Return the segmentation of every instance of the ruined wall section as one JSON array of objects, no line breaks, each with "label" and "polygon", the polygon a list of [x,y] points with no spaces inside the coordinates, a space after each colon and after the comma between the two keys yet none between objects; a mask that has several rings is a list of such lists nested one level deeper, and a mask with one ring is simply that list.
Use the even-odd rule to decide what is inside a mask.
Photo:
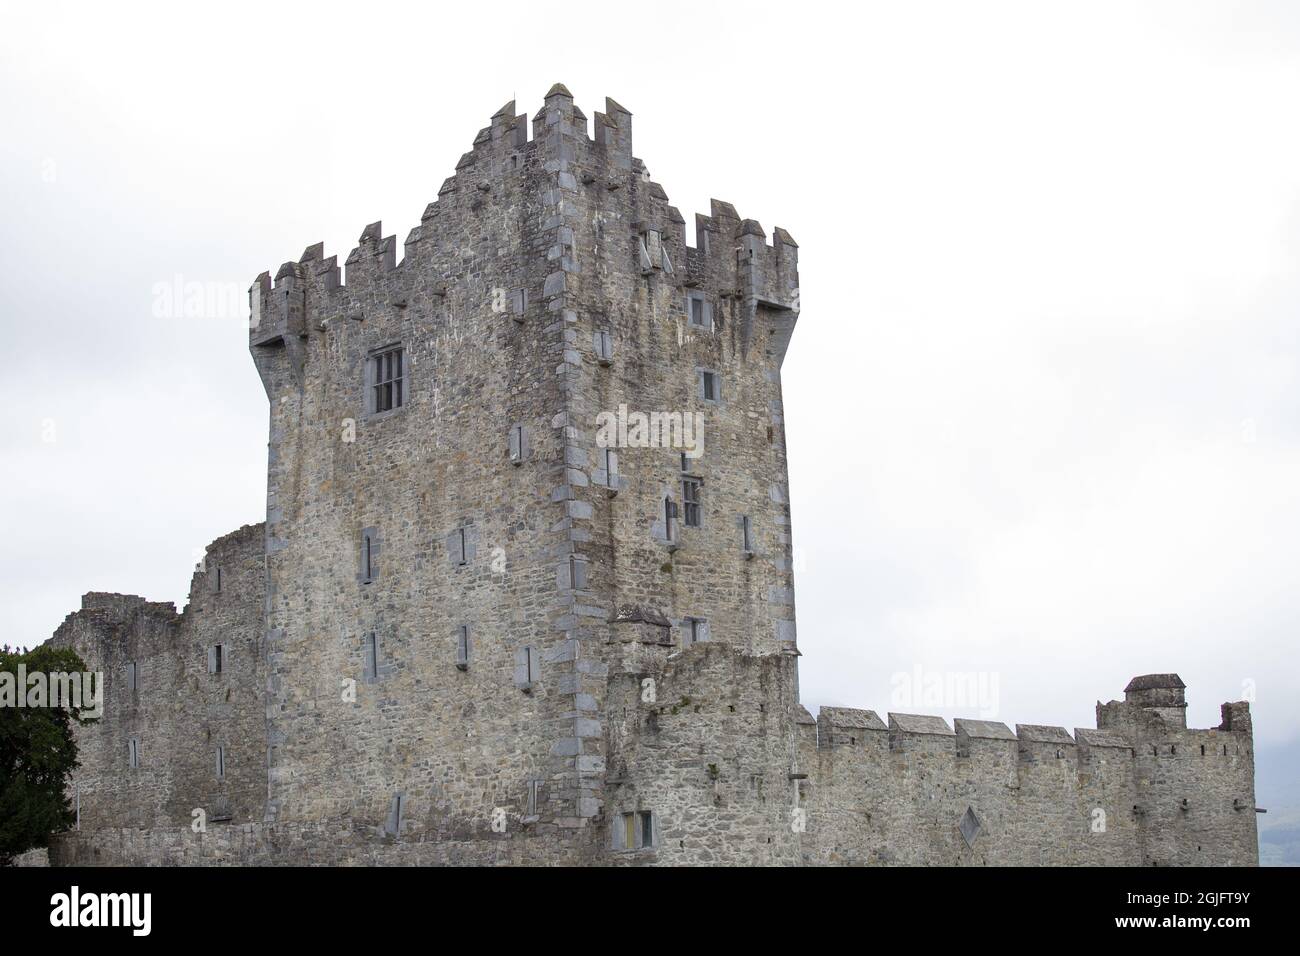
[{"label": "ruined wall section", "polygon": [[[172,783],[172,760],[176,747],[180,617],[171,603],[151,603],[138,596],[93,592],[83,595],[81,609],[67,616],[48,643],[75,650],[90,671],[103,674],[103,717],[74,728],[80,762],[69,781],[70,800],[80,811],[80,827],[121,826],[144,827],[168,823],[165,810]],[[129,767],[130,740],[136,740],[138,767]],[[135,664],[137,691],[128,686],[128,668]]]},{"label": "ruined wall section", "polygon": [[[174,780],[165,805],[167,821],[192,821],[194,809],[203,809],[209,825],[257,821],[263,818],[266,799],[267,761],[262,613],[265,599],[264,525],[248,525],[209,544],[200,567],[194,574],[174,653],[176,702],[175,746],[170,757]],[[220,670],[214,670],[218,657],[214,649],[220,644]]]},{"label": "ruined wall section", "polygon": [[[191,825],[196,808],[213,824],[261,819],[266,789],[264,682],[261,665],[261,613],[263,598],[263,528],[248,525],[212,543],[192,580],[189,603],[181,615],[171,603],[151,603],[140,597],[92,592],[84,595],[81,610],[68,616],[50,642],[76,650],[91,671],[103,672],[104,698],[103,718],[76,728],[80,764],[70,779],[71,800],[80,808],[81,829]],[[222,671],[209,672],[209,649],[218,643],[224,648]],[[224,775],[218,775],[216,746],[224,747]],[[137,767],[130,764],[130,740],[136,740]],[[128,675],[135,668],[134,690]]]}]

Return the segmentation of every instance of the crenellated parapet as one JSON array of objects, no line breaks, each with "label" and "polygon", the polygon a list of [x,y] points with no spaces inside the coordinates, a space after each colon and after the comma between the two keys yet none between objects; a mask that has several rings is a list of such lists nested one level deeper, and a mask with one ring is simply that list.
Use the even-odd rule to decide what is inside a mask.
[{"label": "crenellated parapet", "polygon": [[[1209,729],[1186,729],[1184,686],[1176,674],[1137,677],[1128,687],[1126,700],[1098,706],[1098,729],[1016,724],[1014,729],[993,720],[957,718],[951,724],[937,716],[890,713],[884,722],[872,711],[823,707],[817,721],[817,757],[811,775],[810,824],[831,828],[831,846],[858,846],[849,859],[859,862],[908,862],[908,855],[897,850],[911,842],[918,859],[979,863],[1245,864],[1255,862],[1253,764],[1249,703],[1224,703],[1222,725]],[[847,800],[865,778],[870,798],[856,814]],[[860,812],[873,824],[862,830]]]},{"label": "crenellated parapet", "polygon": [[764,228],[753,219],[742,219],[731,204],[714,200],[708,216],[696,216],[696,246],[688,245],[683,216],[632,150],[632,113],[608,97],[590,125],[564,84],[555,84],[532,120],[532,138],[526,114],[516,114],[513,100],[494,113],[404,240],[400,259],[396,235],[384,235],[380,222],[368,225],[340,267],[337,256],[326,256],[322,242],[309,246],[300,258],[259,276],[250,289],[250,348],[286,348],[295,380],[300,380],[302,355],[297,343],[328,332],[335,320],[363,318],[368,309],[402,304],[416,296],[432,297],[432,305],[442,305],[475,265],[464,261],[464,223],[528,201],[522,190],[531,172],[550,178],[558,188],[539,193],[542,201],[557,200],[551,215],[561,250],[566,246],[563,190],[570,189],[576,201],[583,190],[628,193],[634,209],[626,225],[626,259],[646,276],[667,282],[684,293],[695,289],[736,307],[746,347],[753,337],[759,309],[763,309],[774,330],[765,346],[779,359],[783,356],[798,315],[798,247],[788,231],[776,226],[769,244]]}]

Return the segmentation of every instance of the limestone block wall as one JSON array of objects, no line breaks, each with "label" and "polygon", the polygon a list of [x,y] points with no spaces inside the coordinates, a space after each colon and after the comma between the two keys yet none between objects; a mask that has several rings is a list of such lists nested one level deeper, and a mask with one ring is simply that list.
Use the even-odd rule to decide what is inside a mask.
[{"label": "limestone block wall", "polygon": [[[193,579],[186,611],[128,596],[90,593],[54,636],[106,674],[106,716],[78,733],[83,759],[73,782],[83,824],[51,847],[54,863],[803,864],[1015,865],[1252,863],[1256,852],[1249,706],[1226,704],[1220,728],[1189,731],[1177,675],[1145,675],[1098,711],[1098,730],[1077,730],[826,707],[814,720],[799,702],[790,508],[780,369],[799,313],[797,245],[785,229],[766,230],[718,199],[695,220],[692,246],[681,215],[632,149],[632,113],[610,99],[590,121],[558,83],[531,122],[509,102],[491,118],[399,248],[375,222],[341,264],[318,243],[252,285],[249,348],[269,398],[267,520],[217,540]],[[380,408],[378,356],[400,348],[400,402]],[[700,524],[688,525],[685,481],[698,483]],[[194,809],[206,812],[207,832],[190,830]],[[128,767],[128,740],[138,741],[139,767]]]},{"label": "limestone block wall", "polygon": [[[367,228],[342,270],[318,245],[253,285],[250,349],[270,398],[267,523],[270,819],[285,822],[360,820],[419,838],[484,836],[502,811],[513,829],[581,831],[603,813],[603,643],[614,608],[630,600],[708,622],[710,638],[761,652],[792,643],[794,613],[779,371],[797,294],[796,247],[783,230],[769,247],[758,227],[721,202],[701,224],[704,249],[687,250],[680,216],[631,153],[631,114],[610,100],[591,124],[559,84],[529,125],[510,102],[490,120],[407,239],[403,261],[378,222]],[[596,438],[598,416],[624,405],[638,411],[706,414],[705,454],[688,469],[704,482],[701,528],[685,526],[680,447],[619,447],[615,476]],[[403,407],[374,415],[368,393],[372,355],[394,345],[403,348]],[[687,293],[708,296],[708,329],[687,330]],[[372,580],[358,580],[363,533],[370,532],[378,569]],[[469,626],[473,659],[457,667],[456,632]],[[664,499],[679,508],[677,541],[667,541]],[[702,368],[718,376],[720,394],[709,400],[700,390]],[[378,679],[366,677],[372,634],[378,646]],[[744,515],[751,516],[752,554],[744,548]]]},{"label": "limestone block wall", "polygon": [[[800,863],[801,828],[793,824],[800,779],[795,736],[797,705],[792,657],[785,655],[750,656],[722,644],[697,644],[670,655],[629,661],[611,676],[606,738],[609,749],[608,809],[609,830],[604,839],[605,861],[625,865],[788,865]],[[648,847],[621,847],[618,831],[623,813],[651,812],[654,823],[654,843]]]},{"label": "limestone block wall", "polygon": [[[1002,865],[1248,865],[1257,862],[1249,731],[1242,728],[1246,704],[1225,705],[1236,725],[1201,731],[1172,730],[1150,712],[1128,712],[1123,734],[1109,709],[1098,731],[1018,724],[1014,732],[998,722],[957,720],[951,729],[941,718],[891,714],[887,723],[871,712],[825,707],[818,719],[818,747],[813,758],[805,860],[821,864]],[[978,825],[967,842],[962,833],[962,819],[969,809]]]},{"label": "limestone block wall", "polygon": [[[81,828],[189,825],[197,808],[212,822],[261,820],[266,792],[265,714],[261,640],[264,529],[250,525],[215,541],[208,549],[203,570],[195,572],[186,611],[177,615],[173,604],[152,603],[136,596],[96,593],[84,595],[82,609],[68,616],[51,641],[76,650],[92,671],[103,672],[105,695],[103,718],[76,729],[80,763],[71,779],[71,797],[80,810]],[[209,647],[219,643],[224,648],[222,672],[208,673]],[[130,767],[128,740],[137,741],[138,767]],[[224,775],[218,776],[216,747],[223,747]],[[135,689],[129,687],[129,666],[135,665]]]},{"label": "limestone block wall", "polygon": [[[141,597],[91,592],[83,596],[81,609],[69,615],[56,631],[50,643],[77,651],[89,670],[103,674],[103,715],[99,720],[74,728],[80,762],[70,780],[70,800],[79,807],[82,828],[119,825],[147,827],[166,822],[166,802],[171,789],[173,769],[169,758],[174,750],[174,716],[178,677],[180,619],[173,604],[151,603]],[[129,767],[129,742],[136,739],[140,763],[134,770]],[[129,690],[127,676],[129,664],[136,664],[138,692]]]},{"label": "limestone block wall", "polygon": [[[176,695],[169,760],[174,777],[164,808],[167,821],[190,822],[195,808],[204,809],[209,825],[258,821],[264,816],[267,782],[266,701],[262,618],[265,599],[265,527],[261,524],[243,527],[209,544],[201,567],[194,574],[175,649]],[[208,672],[215,645],[221,645],[220,672]]]},{"label": "limestone block wall", "polygon": [[1098,725],[1133,741],[1135,787],[1134,804],[1140,838],[1135,862],[1145,865],[1256,865],[1258,852],[1254,786],[1253,737],[1248,703],[1224,703],[1222,724],[1216,729],[1188,729],[1178,720],[1130,702],[1114,701],[1098,705]]},{"label": "limestone block wall", "polygon": [[[494,820],[504,813],[510,832],[545,832],[579,820],[571,752],[560,742],[573,739],[573,620],[589,602],[569,581],[568,503],[553,496],[564,470],[563,402],[556,369],[563,364],[563,320],[546,299],[553,171],[546,146],[527,139],[525,122],[510,106],[496,115],[408,238],[402,263],[378,223],[367,228],[343,275],[318,246],[253,287],[253,302],[266,323],[253,330],[250,347],[271,399],[268,505],[268,717],[271,749],[269,818],[283,822],[354,821],[379,829],[392,827],[408,839],[495,840]],[[404,400],[400,409],[370,414],[368,366],[376,349],[403,348]],[[373,579],[361,581],[361,542],[364,529],[373,529],[377,546]],[[469,661],[458,667],[457,631],[469,627]],[[371,634],[377,641],[378,674],[367,675]]]}]

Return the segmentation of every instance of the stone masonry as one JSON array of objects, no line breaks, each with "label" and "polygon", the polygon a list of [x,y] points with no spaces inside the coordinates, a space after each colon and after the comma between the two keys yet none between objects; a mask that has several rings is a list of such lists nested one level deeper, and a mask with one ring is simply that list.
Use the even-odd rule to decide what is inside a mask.
[{"label": "stone masonry", "polygon": [[632,151],[632,114],[611,99],[590,121],[558,83],[531,122],[508,102],[480,132],[402,246],[372,223],[342,265],[318,243],[251,286],[250,351],[269,398],[267,519],[212,543],[183,612],[136,597],[91,593],[53,636],[107,676],[105,717],[79,730],[82,761],[73,784],[81,822],[51,847],[53,863],[804,864],[1250,864],[1257,863],[1251,721],[1247,703],[1225,704],[1219,729],[1187,730],[1183,684],[1174,674],[1135,678],[1122,701],[1098,705],[1098,730],[961,720],[826,707],[815,720],[800,704],[781,366],[799,312],[796,242],[715,200],[687,240],[685,220]]}]

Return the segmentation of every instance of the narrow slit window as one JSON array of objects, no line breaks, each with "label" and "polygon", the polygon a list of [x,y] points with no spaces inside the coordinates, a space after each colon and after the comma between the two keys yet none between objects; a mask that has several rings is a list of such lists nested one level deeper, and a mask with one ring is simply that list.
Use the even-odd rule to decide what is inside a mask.
[{"label": "narrow slit window", "polygon": [[378,662],[377,635],[374,631],[366,635],[364,646],[364,676],[369,681],[377,681],[378,673]]},{"label": "narrow slit window", "polygon": [[372,538],[369,533],[363,533],[362,550],[362,566],[363,582],[368,583],[373,580],[373,557]]},{"label": "narrow slit window", "polygon": [[677,504],[669,497],[664,498],[664,512],[665,532],[666,540],[670,543],[677,541]]},{"label": "narrow slit window", "polygon": [[128,692],[134,692],[138,690],[137,677],[137,667],[136,663],[132,661],[127,663],[126,668],[127,686]]},{"label": "narrow slit window", "polygon": [[570,555],[570,587],[574,589],[583,589],[587,587],[587,563],[586,559],[575,555]]},{"label": "narrow slit window", "polygon": [[457,635],[457,642],[456,665],[460,670],[467,670],[470,658],[470,630],[468,625],[461,625],[458,630]]},{"label": "narrow slit window", "polygon": [[742,517],[742,546],[745,553],[752,553],[754,550],[752,523],[750,516],[747,515]]},{"label": "narrow slit window", "polygon": [[618,487],[618,458],[616,450],[611,448],[604,449],[605,461],[606,482],[609,487],[614,488]]},{"label": "narrow slit window", "polygon": [[640,814],[641,831],[640,836],[640,846],[643,848],[650,848],[654,846],[653,831],[653,819],[651,811],[645,811]]},{"label": "narrow slit window", "polygon": [[405,806],[405,794],[397,793],[392,796],[388,818],[385,822],[385,833],[394,837],[398,837],[402,828]]},{"label": "narrow slit window", "polygon": [[130,770],[139,768],[139,743],[137,738],[128,738],[128,762]]},{"label": "narrow slit window", "polygon": [[216,775],[219,779],[225,777],[225,757],[224,746],[218,746],[216,749]]},{"label": "narrow slit window", "polygon": [[527,439],[524,426],[520,424],[511,427],[509,438],[509,456],[512,463],[517,465],[522,463],[527,456]]}]

